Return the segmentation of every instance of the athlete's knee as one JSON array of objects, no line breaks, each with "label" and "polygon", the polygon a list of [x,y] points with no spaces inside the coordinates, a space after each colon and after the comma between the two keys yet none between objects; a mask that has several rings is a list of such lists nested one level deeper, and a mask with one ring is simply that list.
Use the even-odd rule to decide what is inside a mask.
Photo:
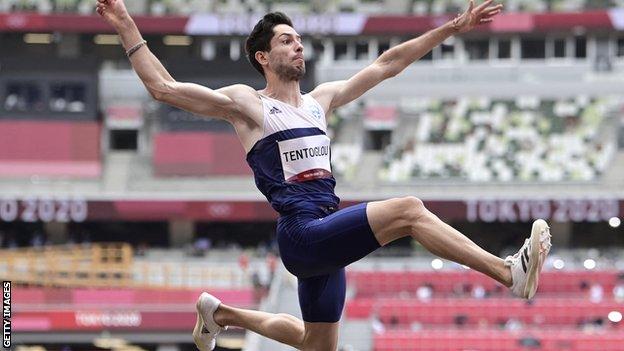
[{"label": "athlete's knee", "polygon": [[303,345],[305,336],[305,329],[302,321],[291,315],[283,313],[278,313],[272,318],[267,321],[268,323],[264,326],[268,329],[273,330],[291,330],[293,333],[293,337],[289,339],[288,343],[292,346],[298,349],[301,349]]},{"label": "athlete's knee", "polygon": [[338,341],[337,325],[327,328],[326,330],[325,328],[313,331],[306,329],[303,340],[300,350],[305,351],[331,351],[336,350]]},{"label": "athlete's knee", "polygon": [[306,337],[303,342],[300,349],[302,351],[328,351],[326,350],[332,351],[336,349],[336,343],[331,340],[327,338],[316,338],[314,339]]},{"label": "athlete's knee", "polygon": [[300,321],[295,317],[291,315],[284,313],[277,313],[279,314],[275,314],[275,318],[273,318],[273,323],[278,323],[282,324],[286,326],[295,326],[303,332],[304,331],[303,324],[298,322]]},{"label": "athlete's knee", "polygon": [[422,217],[426,214],[427,210],[424,205],[423,201],[418,198],[412,196],[408,196],[401,199],[401,213],[403,218],[410,223],[418,222]]}]

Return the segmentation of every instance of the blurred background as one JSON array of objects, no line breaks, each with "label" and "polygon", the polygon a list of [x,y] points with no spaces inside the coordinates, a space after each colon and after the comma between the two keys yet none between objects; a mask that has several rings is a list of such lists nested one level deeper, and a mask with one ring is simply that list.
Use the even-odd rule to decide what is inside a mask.
[{"label": "blurred background", "polygon": [[[624,350],[624,226],[620,225],[624,210],[624,0],[511,0],[504,1],[506,12],[489,25],[447,41],[397,77],[329,116],[333,166],[343,207],[358,202],[410,195],[422,197],[429,209],[489,251],[502,257],[515,252],[528,234],[533,218],[546,218],[550,222],[554,249],[545,265],[537,298],[529,302],[513,299],[502,286],[465,267],[435,258],[412,240],[399,240],[348,268],[348,299],[341,324],[340,351],[448,350],[459,351],[563,350],[568,351]],[[23,351],[61,350],[188,351],[195,349],[191,335],[195,320],[194,301],[203,289],[236,306],[299,315],[295,280],[281,266],[275,240],[275,214],[256,189],[233,129],[223,121],[202,118],[153,102],[130,67],[117,37],[94,12],[94,0],[0,0],[0,279],[13,281],[12,349]],[[466,6],[465,0],[127,0],[127,5],[150,47],[177,80],[198,82],[213,88],[240,82],[261,89],[264,81],[246,61],[243,48],[245,37],[264,12],[280,9],[291,16],[304,39],[308,73],[301,86],[305,92],[322,82],[348,78],[389,48],[448,21]],[[232,327],[219,339],[218,350],[279,351],[291,349]]]}]

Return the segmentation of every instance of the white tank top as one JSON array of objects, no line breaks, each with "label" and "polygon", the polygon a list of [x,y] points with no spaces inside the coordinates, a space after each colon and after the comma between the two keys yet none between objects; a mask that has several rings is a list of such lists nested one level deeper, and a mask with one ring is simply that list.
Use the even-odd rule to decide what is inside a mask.
[{"label": "white tank top", "polygon": [[334,193],[335,180],[331,172],[330,154],[330,140],[326,134],[327,126],[324,110],[314,98],[307,94],[302,96],[302,104],[298,107],[261,95],[264,116],[262,138],[252,147],[247,156],[247,160],[254,173],[256,185],[278,212],[283,213],[309,204],[337,205],[339,200]]},{"label": "white tank top", "polygon": [[281,162],[284,173],[284,180],[289,181],[304,181],[326,176],[331,173],[330,154],[330,139],[326,136],[327,126],[324,111],[318,102],[308,94],[302,96],[302,105],[298,107],[261,95],[264,113],[263,132],[262,139],[278,132],[300,128],[317,128],[325,134],[303,136],[291,139],[278,141]]}]

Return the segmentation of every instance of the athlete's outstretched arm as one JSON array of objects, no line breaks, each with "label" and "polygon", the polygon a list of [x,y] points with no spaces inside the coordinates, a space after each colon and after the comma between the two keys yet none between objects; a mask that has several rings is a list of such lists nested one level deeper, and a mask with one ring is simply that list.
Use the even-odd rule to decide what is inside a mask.
[{"label": "athlete's outstretched arm", "polygon": [[402,72],[405,68],[425,55],[452,35],[469,31],[478,25],[491,22],[493,17],[502,11],[502,5],[490,6],[494,0],[487,0],[477,7],[474,6],[474,0],[471,0],[467,10],[455,19],[414,39],[407,41],[388,50],[378,57],[376,61],[359,72],[348,80],[325,83],[319,86],[313,94],[317,100],[321,101],[328,110],[332,110],[354,100],[386,79],[393,77]]},{"label": "athlete's outstretched arm", "polygon": [[[157,100],[177,107],[199,115],[226,118],[236,111],[237,105],[234,101],[238,94],[247,94],[251,88],[241,85],[236,85],[218,90],[214,90],[197,84],[177,82],[168,72],[158,59],[152,54],[147,45],[143,45],[131,55],[130,60],[134,69],[151,95]],[[125,7],[123,0],[97,0],[97,12],[119,33],[124,49],[129,50],[143,41],[141,34]]]}]

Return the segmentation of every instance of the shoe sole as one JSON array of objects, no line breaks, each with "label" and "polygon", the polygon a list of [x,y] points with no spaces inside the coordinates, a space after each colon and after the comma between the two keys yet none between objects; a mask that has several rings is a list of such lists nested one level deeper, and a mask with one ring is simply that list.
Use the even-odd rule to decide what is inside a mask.
[{"label": "shoe sole", "polygon": [[203,292],[198,299],[196,303],[196,311],[197,317],[195,326],[193,332],[193,338],[197,347],[202,351],[204,351],[204,350],[200,348],[201,341],[202,341],[200,337],[204,324],[204,320],[200,313],[202,304],[202,301],[205,294],[207,295],[207,293]]},{"label": "shoe sole", "polygon": [[201,331],[203,324],[203,320],[199,312],[197,312],[197,318],[195,326],[193,330],[193,338],[195,343],[199,350],[199,345],[201,340],[199,339],[199,335],[201,335]]},{"label": "shoe sole", "polygon": [[533,222],[530,240],[531,244],[531,250],[530,255],[531,263],[528,268],[527,275],[527,282],[524,291],[524,295],[527,299],[531,299],[535,294],[537,289],[539,272],[537,272],[540,265],[539,259],[540,253],[540,237],[543,230],[548,229],[548,225],[543,219],[539,219]]}]

